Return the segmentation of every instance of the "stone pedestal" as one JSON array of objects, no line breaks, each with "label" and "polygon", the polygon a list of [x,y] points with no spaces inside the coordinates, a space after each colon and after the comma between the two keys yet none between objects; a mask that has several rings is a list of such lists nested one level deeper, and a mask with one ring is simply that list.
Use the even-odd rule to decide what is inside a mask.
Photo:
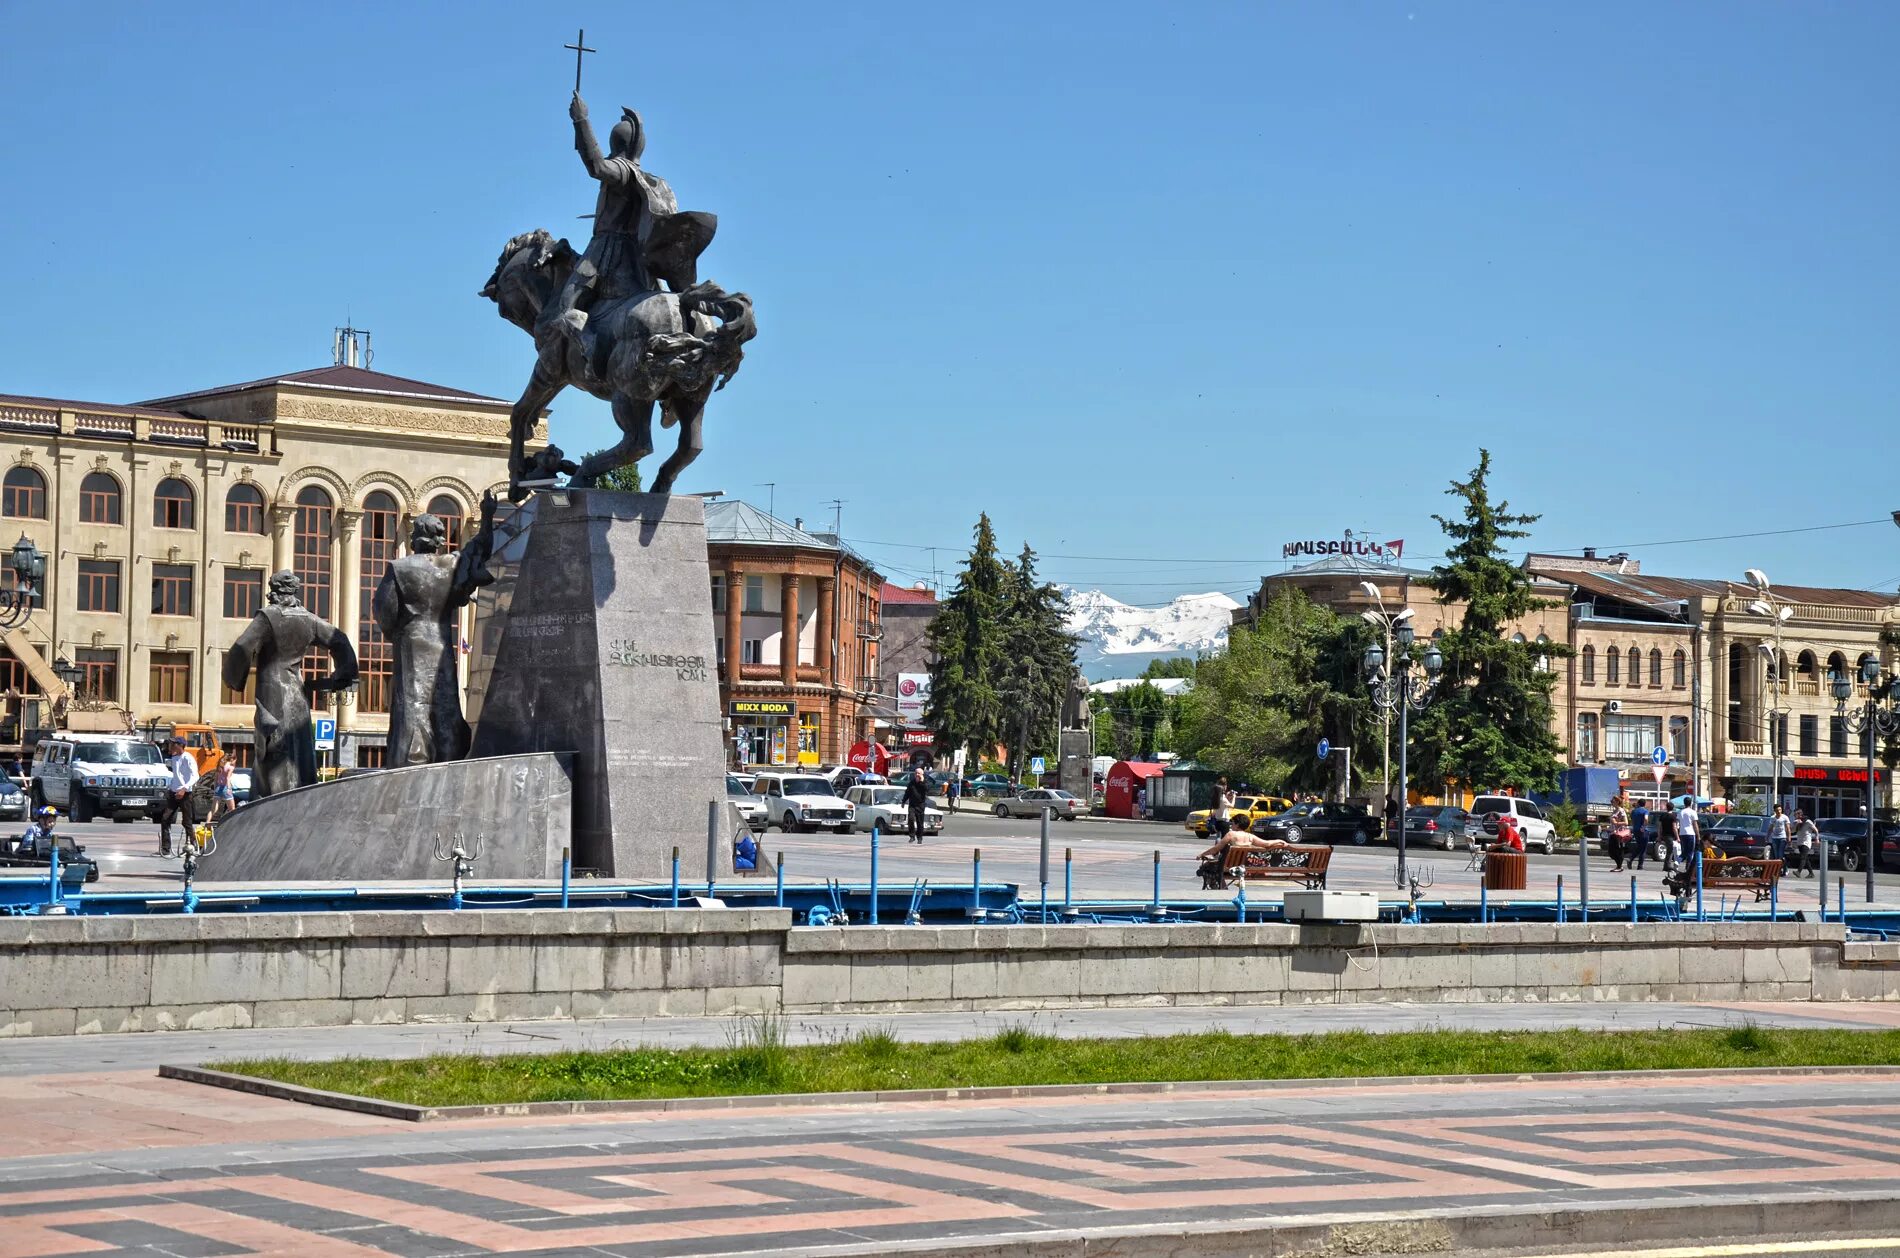
[{"label": "stone pedestal", "polygon": [[1089,730],[1062,730],[1059,737],[1059,760],[1062,788],[1071,792],[1088,804],[1092,799],[1092,765],[1094,749],[1094,733]]},{"label": "stone pedestal", "polygon": [[[675,845],[695,876],[706,861],[708,804],[725,800],[723,747],[703,510],[700,498],[574,490],[538,493],[509,524],[527,524],[498,550],[498,583],[481,600],[471,658],[469,711],[475,757],[545,751],[576,752],[573,792],[573,864],[619,878],[667,876]],[[731,873],[731,846],[719,843],[717,874]]]}]

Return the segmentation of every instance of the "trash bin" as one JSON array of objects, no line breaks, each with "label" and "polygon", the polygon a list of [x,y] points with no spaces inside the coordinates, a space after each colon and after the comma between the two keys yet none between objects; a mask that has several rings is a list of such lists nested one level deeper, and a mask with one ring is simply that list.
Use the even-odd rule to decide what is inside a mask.
[{"label": "trash bin", "polygon": [[1525,890],[1527,886],[1527,856],[1523,853],[1512,851],[1487,853],[1484,866],[1483,885],[1487,890]]}]

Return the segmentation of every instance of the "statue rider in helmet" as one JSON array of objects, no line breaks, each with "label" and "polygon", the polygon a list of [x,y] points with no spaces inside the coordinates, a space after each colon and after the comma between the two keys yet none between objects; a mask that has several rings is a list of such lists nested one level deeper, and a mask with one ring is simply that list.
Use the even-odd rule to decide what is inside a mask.
[{"label": "statue rider in helmet", "polygon": [[590,175],[600,183],[590,242],[558,296],[541,318],[581,349],[591,374],[600,379],[605,373],[611,338],[585,335],[590,311],[604,303],[657,290],[661,280],[677,293],[695,284],[697,258],[712,238],[717,219],[708,213],[679,213],[675,195],[666,181],[639,168],[646,140],[640,114],[626,107],[611,131],[608,153],[603,157],[591,126],[585,102],[576,91],[568,110],[575,126],[575,145]]}]

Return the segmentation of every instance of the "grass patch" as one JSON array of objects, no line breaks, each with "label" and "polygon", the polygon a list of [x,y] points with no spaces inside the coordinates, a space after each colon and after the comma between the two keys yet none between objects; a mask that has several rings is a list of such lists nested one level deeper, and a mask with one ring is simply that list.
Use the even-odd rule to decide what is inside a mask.
[{"label": "grass patch", "polygon": [[1057,1039],[1015,1024],[987,1038],[943,1043],[909,1043],[880,1028],[819,1045],[790,1046],[779,1019],[740,1021],[723,1048],[669,1049],[647,1047],[506,1056],[446,1055],[399,1061],[350,1058],[323,1062],[266,1059],[223,1062],[215,1068],[326,1090],[428,1106],[526,1102],[1024,1085],[1745,1067],[1887,1065],[1900,1063],[1900,1030],[1766,1030],[1754,1024],[1702,1030],[1487,1032],[1444,1030],[1375,1033],[1350,1031],[1310,1035],[1237,1035],[1225,1031],[1128,1039]]}]

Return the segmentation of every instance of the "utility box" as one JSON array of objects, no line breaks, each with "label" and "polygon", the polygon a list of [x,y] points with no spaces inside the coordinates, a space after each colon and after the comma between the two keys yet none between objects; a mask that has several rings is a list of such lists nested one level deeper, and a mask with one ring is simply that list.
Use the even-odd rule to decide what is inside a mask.
[{"label": "utility box", "polygon": [[1352,891],[1289,889],[1283,895],[1284,920],[1291,922],[1376,922],[1379,918],[1379,901],[1376,893]]}]

